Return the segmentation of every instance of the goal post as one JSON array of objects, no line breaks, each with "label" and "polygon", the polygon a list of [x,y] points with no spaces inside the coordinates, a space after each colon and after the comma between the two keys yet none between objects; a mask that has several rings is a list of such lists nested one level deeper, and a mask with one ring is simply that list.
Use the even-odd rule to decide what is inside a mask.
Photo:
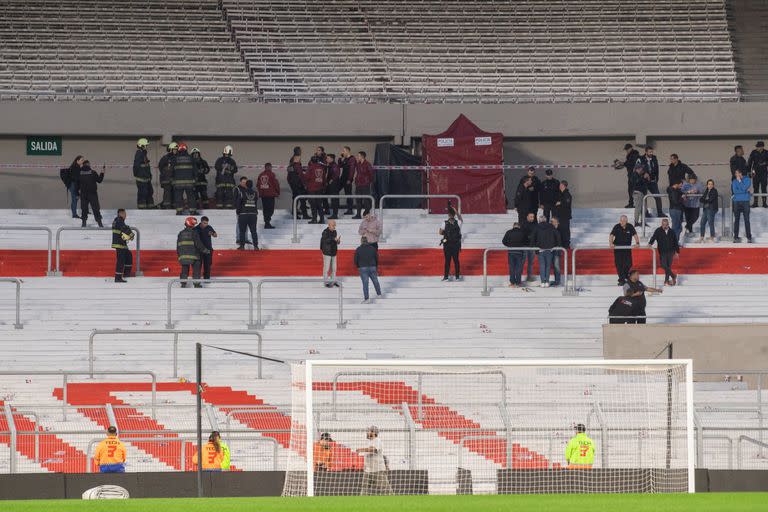
[{"label": "goal post", "polygon": [[310,360],[292,366],[292,413],[290,451],[283,495],[290,496],[385,494],[619,493],[695,492],[692,360],[574,360],[438,359],[434,360]]}]

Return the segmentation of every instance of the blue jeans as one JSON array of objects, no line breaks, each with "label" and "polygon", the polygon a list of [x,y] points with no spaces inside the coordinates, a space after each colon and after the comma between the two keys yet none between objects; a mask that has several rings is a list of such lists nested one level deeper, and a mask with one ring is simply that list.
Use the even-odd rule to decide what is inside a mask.
[{"label": "blue jeans", "polygon": [[380,284],[378,280],[377,267],[359,267],[359,273],[362,281],[364,297],[365,301],[369,299],[369,279],[372,281],[377,295],[381,295],[381,291]]},{"label": "blue jeans", "polygon": [[706,229],[707,224],[709,224],[710,231],[710,235],[713,239],[715,236],[715,219],[716,211],[711,209],[704,208],[702,211],[702,217],[700,225],[700,236],[704,238]]},{"label": "blue jeans", "polygon": [[533,276],[533,265],[535,257],[535,251],[526,251],[525,253],[524,260],[527,261],[527,277],[529,277]]},{"label": "blue jeans", "polygon": [[511,284],[519,285],[522,284],[522,276],[524,255],[522,251],[510,251],[508,254],[509,278]]},{"label": "blue jeans", "polygon": [[99,466],[101,473],[125,473],[125,468],[123,463],[117,463],[115,464],[105,464]]},{"label": "blue jeans", "polygon": [[554,285],[559,286],[561,283],[561,267],[560,262],[561,264],[562,253],[560,252],[553,251],[553,263],[554,281]]},{"label": "blue jeans", "polygon": [[734,237],[738,238],[739,234],[740,220],[741,214],[743,213],[747,239],[752,239],[751,231],[750,216],[750,205],[749,201],[736,201],[733,203],[734,223]]},{"label": "blue jeans", "polygon": [[79,195],[79,190],[78,183],[71,183],[69,188],[70,194],[70,204],[71,212],[73,217],[77,216],[77,207]]},{"label": "blue jeans", "polygon": [[539,262],[540,278],[542,283],[547,283],[549,280],[549,275],[553,262],[553,252],[550,250],[543,250],[539,252],[538,258]]},{"label": "blue jeans", "polygon": [[683,211],[679,209],[671,208],[669,212],[671,219],[671,228],[679,239],[682,232]]}]

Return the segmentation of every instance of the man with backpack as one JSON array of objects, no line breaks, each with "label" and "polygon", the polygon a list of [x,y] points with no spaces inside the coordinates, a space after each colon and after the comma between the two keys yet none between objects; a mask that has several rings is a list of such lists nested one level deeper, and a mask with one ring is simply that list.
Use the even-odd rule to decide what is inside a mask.
[{"label": "man with backpack", "polygon": [[461,228],[456,218],[456,211],[451,207],[448,211],[449,218],[445,221],[445,226],[438,231],[442,238],[440,244],[442,245],[444,253],[444,274],[443,281],[449,281],[451,259],[454,263],[455,277],[457,281],[461,281],[459,255],[461,248],[461,241],[462,239]]}]

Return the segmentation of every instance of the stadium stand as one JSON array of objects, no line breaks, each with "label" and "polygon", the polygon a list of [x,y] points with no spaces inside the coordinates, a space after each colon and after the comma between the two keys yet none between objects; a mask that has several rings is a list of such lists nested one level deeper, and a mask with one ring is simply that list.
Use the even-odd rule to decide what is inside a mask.
[{"label": "stadium stand", "polygon": [[768,45],[764,36],[766,15],[768,15],[768,7],[762,2],[755,2],[747,0],[727,0],[729,26],[733,42],[736,64],[739,80],[739,88],[744,98],[755,100],[765,100],[768,96],[768,75],[762,63],[763,57],[768,50]]}]

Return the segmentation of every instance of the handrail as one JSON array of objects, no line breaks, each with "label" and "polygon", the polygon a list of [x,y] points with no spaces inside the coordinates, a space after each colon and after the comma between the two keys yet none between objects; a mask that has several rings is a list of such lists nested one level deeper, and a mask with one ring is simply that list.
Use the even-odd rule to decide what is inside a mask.
[{"label": "handrail", "polygon": [[[61,246],[61,235],[62,231],[111,231],[112,227],[96,227],[92,226],[86,227],[62,226],[57,229],[56,234],[56,268],[54,274],[56,276],[64,276],[60,266]],[[136,233],[136,256],[135,275],[138,277],[143,276],[140,265],[140,257],[141,249],[140,244],[141,236],[138,228],[131,226],[130,229]]]},{"label": "handrail", "polygon": [[16,473],[17,467],[17,432],[11,406],[7,401],[4,405],[4,413],[7,425],[10,435],[10,441],[9,446],[10,450],[9,457],[9,473],[13,474]]},{"label": "handrail", "polygon": [[[34,425],[37,427],[33,433],[34,441],[34,462],[39,464],[40,444],[40,439],[41,429],[39,428],[40,422],[38,413],[31,411],[19,409],[14,410],[16,411],[12,411],[13,414],[25,416],[29,416],[33,417]],[[19,432],[17,429],[17,434],[27,434],[24,432]]]},{"label": "handrail", "polygon": [[[88,356],[89,364],[89,374],[92,375],[99,372],[94,372],[94,338],[98,335],[147,335],[174,334],[173,369],[173,376],[175,379],[178,375],[178,335],[182,334],[203,335],[236,335],[257,336],[257,355],[261,356],[263,341],[261,334],[253,330],[191,330],[167,329],[163,330],[153,329],[148,330],[134,329],[115,329],[105,330],[93,329],[89,336]],[[257,360],[257,378],[262,379],[262,365],[263,359],[260,357]]]},{"label": "handrail", "polygon": [[172,308],[171,291],[174,283],[222,283],[247,283],[249,290],[248,324],[247,325],[249,329],[254,329],[253,316],[253,285],[251,280],[243,278],[239,279],[224,278],[206,279],[185,279],[178,278],[169,280],[167,287],[167,318],[166,329],[174,329],[174,323],[172,320]]},{"label": "handrail", "polygon": [[572,250],[572,255],[571,276],[572,278],[570,295],[578,296],[579,293],[577,285],[577,275],[576,256],[579,251],[588,250],[632,250],[636,249],[641,250],[650,250],[652,253],[652,264],[653,288],[657,287],[657,268],[656,249],[651,246],[636,245],[634,246],[616,246],[612,248],[604,246],[594,246],[574,247]]},{"label": "handrail", "polygon": [[371,195],[344,195],[336,194],[334,195],[298,195],[293,200],[293,232],[292,243],[298,243],[300,240],[298,236],[298,202],[303,199],[340,199],[344,198],[353,199],[369,199],[371,202],[371,210],[374,210],[376,205],[375,198]]},{"label": "handrail", "polygon": [[261,411],[266,411],[274,413],[275,411],[279,412],[279,408],[273,405],[255,405],[249,408],[242,407],[244,408],[231,409],[226,412],[224,424],[225,424],[225,430],[230,430],[231,421],[233,415],[237,414],[241,414],[258,413]]},{"label": "handrail", "polygon": [[415,435],[416,425],[411,413],[410,408],[407,402],[401,402],[401,409],[408,432],[408,466],[409,470],[412,470],[414,465],[415,443]]},{"label": "handrail", "polygon": [[[462,436],[460,440],[459,447],[457,451],[457,468],[462,468],[463,461],[464,443],[467,441],[494,440],[498,441],[499,437],[498,435],[489,435],[472,435]],[[507,458],[506,464],[506,468],[510,468],[510,464],[511,460]]]},{"label": "handrail", "polygon": [[711,319],[728,319],[745,318],[761,320],[762,319],[768,319],[768,315],[754,315],[747,313],[743,314],[723,315],[709,315],[705,314],[693,315],[673,314],[647,315],[621,316],[610,316],[606,317],[608,320],[613,319]]},{"label": "handrail", "polygon": [[[265,324],[262,320],[262,286],[267,283],[326,283],[322,278],[300,278],[296,279],[286,278],[266,278],[258,281],[257,286],[257,316],[256,329],[263,329]],[[338,298],[338,319],[337,328],[342,329],[346,328],[346,322],[343,318],[343,282],[337,282]]]},{"label": "handrail", "polygon": [[47,231],[48,237],[46,276],[50,276],[54,275],[51,267],[52,259],[52,241],[53,235],[51,229],[45,226],[0,226],[0,230],[9,231]]},{"label": "handrail", "polygon": [[562,252],[564,265],[563,280],[564,290],[563,295],[567,295],[566,291],[568,288],[568,256],[567,249],[560,247],[555,247],[551,249],[543,249],[536,247],[494,247],[492,248],[486,248],[483,253],[483,288],[481,294],[483,296],[490,296],[491,290],[488,286],[488,274],[487,265],[488,253],[492,251],[504,251],[508,252],[515,251],[537,251],[548,250]]},{"label": "handrail", "polygon": [[[735,237],[735,218],[733,194],[730,198],[731,216],[731,221],[732,227],[731,234],[734,239]],[[750,192],[750,197],[755,198],[759,197],[768,198],[768,193],[756,193]]]},{"label": "handrail", "polygon": [[92,368],[88,371],[55,370],[47,371],[0,371],[0,375],[5,376],[27,376],[31,375],[38,376],[62,376],[62,412],[63,420],[67,422],[68,392],[68,377],[71,375],[88,375],[92,378],[95,375],[109,376],[114,375],[149,375],[151,378],[151,417],[155,420],[156,410],[156,401],[157,379],[155,372],[149,371],[100,371],[94,372]]},{"label": "handrail", "polygon": [[[379,238],[380,241],[385,242],[386,238],[384,231],[384,206],[385,200],[390,199],[451,199],[455,198],[457,201],[457,207],[456,209],[459,215],[461,215],[461,196],[454,194],[417,194],[413,195],[407,194],[385,194],[379,200],[379,214],[382,230],[381,236]],[[427,212],[429,209],[429,203],[427,200]]]},{"label": "handrail", "polygon": [[742,454],[742,442],[748,442],[757,446],[762,449],[768,448],[768,443],[763,442],[748,436],[744,435],[740,435],[737,441],[737,470],[741,470],[742,468],[743,455]]},{"label": "handrail", "polygon": [[[648,210],[647,203],[648,198],[668,198],[667,194],[647,194],[643,197],[642,206],[642,238],[647,240],[646,231],[646,214]],[[718,199],[720,203],[721,223],[721,236],[726,237],[726,221],[725,202],[722,195],[718,195]],[[698,197],[702,197],[704,194],[690,194],[690,196]]]},{"label": "handrail", "polygon": [[16,286],[15,314],[15,318],[14,329],[23,329],[23,325],[21,322],[20,312],[21,306],[21,280],[17,278],[4,278],[0,278],[0,282],[14,283]]}]

